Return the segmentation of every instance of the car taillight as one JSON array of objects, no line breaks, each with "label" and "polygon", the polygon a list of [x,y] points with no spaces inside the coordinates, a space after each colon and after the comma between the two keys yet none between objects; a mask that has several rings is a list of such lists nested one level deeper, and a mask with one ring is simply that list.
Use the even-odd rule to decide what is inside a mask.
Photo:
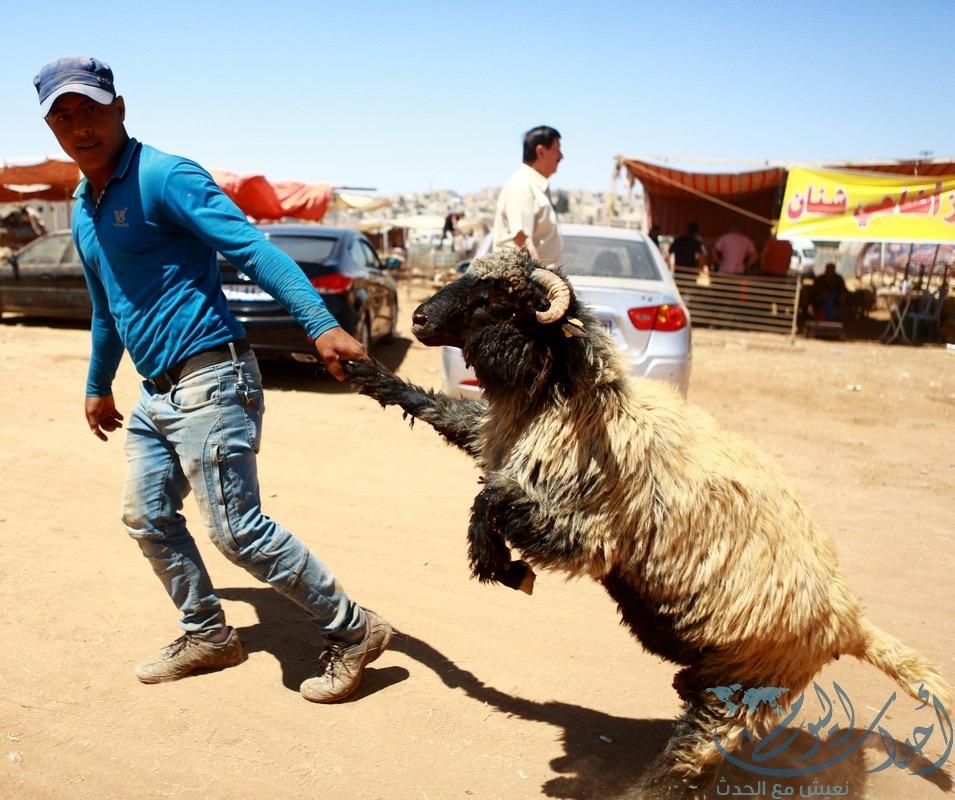
[{"label": "car taillight", "polygon": [[635,327],[639,330],[653,330],[669,332],[683,329],[687,323],[687,317],[682,307],[678,305],[665,304],[659,306],[636,308],[628,310],[628,316]]},{"label": "car taillight", "polygon": [[481,385],[477,379],[463,379],[460,383],[461,385],[468,386],[478,387]]},{"label": "car taillight", "polygon": [[349,290],[353,282],[353,278],[340,273],[333,273],[316,277],[310,278],[310,283],[317,289],[320,294],[338,294],[343,293]]}]

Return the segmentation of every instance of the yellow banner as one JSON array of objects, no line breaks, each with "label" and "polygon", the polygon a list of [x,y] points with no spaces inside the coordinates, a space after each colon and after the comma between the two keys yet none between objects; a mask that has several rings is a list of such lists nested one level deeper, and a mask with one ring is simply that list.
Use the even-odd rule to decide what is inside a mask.
[{"label": "yellow banner", "polygon": [[777,232],[778,238],[789,239],[796,237],[833,241],[844,240],[852,241],[933,242],[955,241],[955,175],[939,176],[905,176],[875,173],[794,168],[789,171]]}]

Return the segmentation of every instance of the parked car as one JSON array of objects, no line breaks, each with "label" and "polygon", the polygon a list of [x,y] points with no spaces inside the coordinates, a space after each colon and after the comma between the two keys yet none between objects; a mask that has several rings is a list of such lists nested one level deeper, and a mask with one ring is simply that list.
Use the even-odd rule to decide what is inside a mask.
[{"label": "parked car", "polygon": [[[692,342],[689,312],[658,249],[644,233],[627,229],[582,225],[560,225],[564,248],[563,269],[579,299],[587,303],[624,353],[632,375],[671,382],[685,397],[690,379]],[[459,348],[443,347],[445,393],[457,397],[479,397],[480,388],[474,372],[466,366]],[[476,254],[483,255],[491,249],[488,237]],[[466,269],[468,263],[462,262],[458,269]]]},{"label": "parked car", "polygon": [[0,315],[6,312],[39,316],[68,318],[89,320],[91,316],[91,306],[81,264],[69,231],[56,231],[34,240],[0,262]]},{"label": "parked car", "polygon": [[[397,265],[391,261],[382,262],[366,237],[356,230],[303,224],[270,224],[258,226],[267,239],[297,262],[343,328],[369,349],[376,342],[386,340],[394,335],[398,311],[397,288],[390,270]],[[284,307],[224,259],[220,259],[223,288],[231,309],[246,330],[248,339],[259,356],[283,356],[306,362],[316,362],[317,354],[306,333]]]},{"label": "parked car", "polygon": [[[297,262],[343,328],[367,347],[394,334],[398,306],[396,284],[388,269],[397,264],[381,262],[367,238],[357,231],[304,224],[262,225],[263,235]],[[69,231],[55,231],[28,244],[0,265],[0,312],[90,320],[91,305],[81,265]],[[219,260],[224,292],[234,314],[246,329],[248,339],[259,356],[286,356],[302,361],[317,361],[317,355],[305,332],[279,303],[225,260]]]},{"label": "parked car", "polygon": [[793,251],[790,263],[790,274],[810,275],[814,273],[816,262],[816,249],[815,244],[812,240],[802,237],[796,237],[791,240]]}]

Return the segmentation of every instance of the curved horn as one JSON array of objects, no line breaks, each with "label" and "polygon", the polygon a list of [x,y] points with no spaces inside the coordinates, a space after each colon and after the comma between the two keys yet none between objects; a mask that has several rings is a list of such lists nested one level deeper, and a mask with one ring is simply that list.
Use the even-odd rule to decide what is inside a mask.
[{"label": "curved horn", "polygon": [[530,275],[531,280],[537,283],[547,290],[547,296],[550,306],[546,311],[536,311],[537,320],[543,324],[551,324],[563,317],[569,307],[571,295],[570,287],[559,275],[544,268],[535,268]]}]

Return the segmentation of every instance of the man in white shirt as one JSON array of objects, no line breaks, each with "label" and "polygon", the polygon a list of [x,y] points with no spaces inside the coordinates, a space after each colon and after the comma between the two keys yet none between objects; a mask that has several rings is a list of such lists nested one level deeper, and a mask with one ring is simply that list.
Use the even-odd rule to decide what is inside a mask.
[{"label": "man in white shirt", "polygon": [[744,274],[755,259],[757,254],[754,244],[750,238],[736,231],[731,231],[722,235],[714,245],[714,260],[720,273],[733,274]]},{"label": "man in white shirt", "polygon": [[561,263],[562,243],[557,227],[557,215],[549,193],[549,177],[555,173],[562,158],[559,131],[547,126],[539,126],[528,131],[524,136],[522,165],[502,187],[496,210],[493,232],[493,248],[526,246],[534,258],[546,266]]}]

